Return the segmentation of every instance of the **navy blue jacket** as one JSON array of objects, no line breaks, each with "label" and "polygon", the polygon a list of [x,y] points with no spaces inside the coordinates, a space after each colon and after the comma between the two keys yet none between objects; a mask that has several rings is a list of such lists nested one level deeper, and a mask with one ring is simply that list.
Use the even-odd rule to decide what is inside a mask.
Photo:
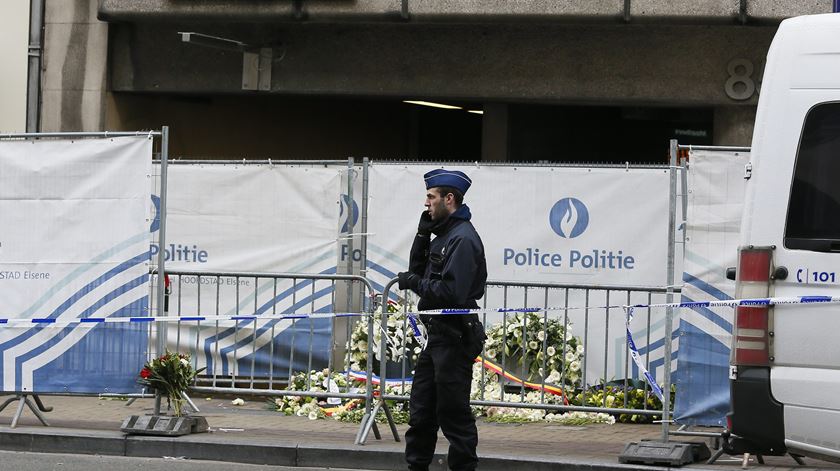
[{"label": "navy blue jacket", "polygon": [[484,295],[487,273],[483,243],[471,222],[471,214],[466,204],[462,206],[432,230],[436,237],[430,241],[428,237],[416,236],[411,250],[409,270],[422,277],[416,292],[420,297],[417,309],[424,310],[455,308],[478,308],[477,300]]}]

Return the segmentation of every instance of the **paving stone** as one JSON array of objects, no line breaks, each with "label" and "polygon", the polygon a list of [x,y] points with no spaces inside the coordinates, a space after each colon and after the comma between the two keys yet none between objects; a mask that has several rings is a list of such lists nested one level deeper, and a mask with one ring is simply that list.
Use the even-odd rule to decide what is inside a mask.
[{"label": "paving stone", "polygon": [[[400,469],[404,442],[394,442],[386,425],[380,425],[383,440],[376,440],[371,433],[365,445],[359,446],[353,444],[359,425],[331,420],[310,420],[304,417],[285,416],[268,408],[263,401],[249,401],[243,406],[234,406],[226,399],[193,398],[209,425],[209,432],[175,437],[127,436],[119,432],[126,417],[152,415],[153,399],[140,399],[129,405],[125,401],[73,396],[42,396],[45,405],[54,407],[53,411],[44,414],[52,427],[43,427],[29,411],[25,411],[16,430],[9,427],[14,410],[7,409],[0,413],[0,450],[111,454],[133,456],[188,456],[199,459],[292,466],[322,466],[338,464],[337,457],[352,453],[354,467],[365,469]],[[646,439],[661,440],[662,428],[661,424],[599,424],[575,427],[543,423],[521,424],[498,424],[479,421],[479,456],[483,460],[480,468],[487,471],[524,469],[539,471],[551,469],[596,471],[639,469],[637,465],[619,465],[618,457],[628,443]],[[807,466],[799,467],[788,457],[765,457],[766,465],[752,468],[762,471],[795,471],[838,469],[838,464],[806,458]],[[685,469],[726,471],[739,468],[740,464],[724,458],[716,465],[690,464]],[[441,434],[436,453],[444,457],[448,444]],[[402,438],[408,426],[398,425],[398,432]],[[666,469],[646,465],[646,471]]]}]

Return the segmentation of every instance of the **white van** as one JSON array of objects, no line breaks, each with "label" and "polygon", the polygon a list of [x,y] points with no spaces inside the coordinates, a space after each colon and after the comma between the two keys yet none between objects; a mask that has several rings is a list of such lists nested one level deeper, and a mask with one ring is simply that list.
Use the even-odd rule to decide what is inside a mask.
[{"label": "white van", "polygon": [[[792,18],[782,22],[769,50],[759,102],[752,145],[751,163],[746,170],[746,191],[735,295],[745,298],[840,295],[840,13]],[[732,410],[728,417],[731,436],[725,448],[732,453],[784,454],[807,455],[840,462],[840,304],[816,303],[772,306],[745,306],[737,308],[730,369]]]}]

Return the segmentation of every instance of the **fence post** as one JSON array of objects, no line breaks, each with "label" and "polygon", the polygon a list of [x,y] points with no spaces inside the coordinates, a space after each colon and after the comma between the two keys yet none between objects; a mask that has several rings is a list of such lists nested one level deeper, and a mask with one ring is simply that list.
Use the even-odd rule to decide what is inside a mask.
[{"label": "fence post", "polygon": [[[381,340],[380,343],[380,385],[379,390],[380,396],[380,400],[384,402],[386,391],[387,364],[388,332],[388,299],[384,296],[389,296],[389,290],[383,290],[383,301],[381,305],[382,311],[380,319]],[[375,424],[375,417],[371,417],[371,419]]]},{"label": "fence post", "polygon": [[[362,173],[363,177],[362,190],[362,198],[360,211],[361,213],[361,234],[360,238],[361,246],[361,262],[359,275],[363,277],[367,278],[367,243],[368,221],[369,184],[369,169],[370,159],[364,156]],[[360,306],[364,307],[364,289],[360,290]]]},{"label": "fence post", "polygon": [[[670,180],[669,203],[668,246],[666,303],[671,304],[674,298],[675,274],[675,245],[677,181],[677,162],[678,144],[676,140],[670,140],[670,161],[669,172]],[[669,434],[670,418],[671,366],[673,323],[674,308],[669,306],[666,310],[664,338],[664,354],[663,358],[664,382],[662,406],[662,441],[667,443]]]},{"label": "fence post", "polygon": [[[366,369],[366,386],[365,409],[365,418],[369,418],[372,422],[376,419],[370,415],[373,409],[373,382],[374,342],[375,331],[374,326],[375,316],[373,303],[367,311],[366,309],[368,322],[368,337]],[[387,340],[383,337],[380,342]],[[383,303],[383,312],[385,305]],[[364,418],[362,424],[364,427]]]},{"label": "fence post", "polygon": [[[347,239],[347,255],[346,268],[348,276],[354,274],[354,226],[353,222],[354,218],[354,158],[348,158],[347,177],[347,226],[348,230]],[[354,290],[353,283],[348,281],[346,294],[347,300],[347,312],[352,312],[353,308]]]},{"label": "fence post", "polygon": [[[158,240],[157,289],[156,300],[157,316],[166,316],[165,309],[165,259],[164,252],[166,237],[167,179],[168,148],[169,134],[168,126],[163,126],[161,133],[160,194]],[[167,323],[160,321],[155,323],[157,356],[162,355],[166,348],[167,338]],[[161,402],[160,393],[155,393],[155,414],[159,414]]]}]

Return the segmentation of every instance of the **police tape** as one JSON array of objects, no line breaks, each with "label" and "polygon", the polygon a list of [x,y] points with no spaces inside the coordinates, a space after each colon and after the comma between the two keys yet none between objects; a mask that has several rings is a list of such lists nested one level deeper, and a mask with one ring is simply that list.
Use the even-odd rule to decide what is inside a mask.
[{"label": "police tape", "polygon": [[[641,357],[633,339],[630,324],[632,320],[634,307],[628,306],[625,311],[625,322],[627,346],[630,355],[639,370],[640,375],[645,378],[650,386],[653,393],[662,401],[664,401],[664,397],[662,389],[655,379],[647,369]],[[662,363],[667,365],[670,363]]]},{"label": "police tape", "polygon": [[321,319],[370,316],[370,313],[302,313],[300,314],[243,315],[224,316],[220,315],[196,316],[146,316],[124,317],[108,317],[64,318],[60,317],[54,318],[50,317],[42,318],[0,318],[0,325],[13,325],[17,324],[28,325],[49,326],[53,325],[62,326],[77,324],[92,326],[103,324],[129,323],[138,324],[147,324],[159,322],[172,322],[176,323],[193,322],[198,323],[206,321],[213,322],[219,321],[238,322],[249,322],[281,320]]},{"label": "police tape", "polygon": [[[647,368],[635,344],[630,326],[635,309],[674,308],[700,308],[752,306],[763,306],[804,304],[808,305],[840,302],[840,297],[828,296],[799,296],[795,297],[777,297],[706,301],[695,301],[687,302],[604,306],[574,307],[556,307],[517,309],[446,309],[421,313],[434,315],[461,314],[477,314],[495,312],[533,312],[566,311],[586,309],[592,310],[611,309],[623,309],[625,313],[625,328],[626,340],[629,353],[639,371],[640,376],[644,378],[650,386],[653,393],[658,397],[660,401],[664,403],[664,394],[662,388]],[[422,335],[417,326],[415,315],[420,313],[409,313],[408,315],[415,336],[422,339]]]},{"label": "police tape", "polygon": [[634,310],[638,308],[646,309],[657,308],[702,308],[725,307],[747,307],[804,304],[819,304],[840,302],[840,297],[826,296],[799,296],[793,297],[758,298],[710,301],[699,301],[653,304],[645,305],[641,304],[624,306],[627,344],[628,350],[641,375],[649,384],[653,393],[664,403],[664,394],[662,389],[647,369],[639,353],[632,336],[630,326],[633,316]]},{"label": "police tape", "polygon": [[762,306],[802,304],[840,303],[840,296],[798,296],[794,297],[781,297],[753,298],[707,301],[700,301],[644,304],[583,306],[567,306],[520,308],[467,309],[445,309],[411,312],[409,313],[415,315],[457,315],[495,313],[533,313],[559,311],[622,309],[675,308],[718,307]]},{"label": "police tape", "polygon": [[[443,315],[534,313],[563,311],[629,309],[718,307],[759,306],[840,303],[840,296],[799,296],[795,297],[778,297],[666,303],[621,305],[538,307],[475,309],[444,309],[421,311],[400,311],[386,314],[390,315],[407,314],[414,330],[417,334],[417,316],[422,315],[438,316]],[[262,321],[382,316],[381,312],[361,312],[315,313],[302,313],[235,315],[217,315],[105,317],[63,318],[65,317],[0,318],[0,325],[16,324],[59,325],[78,323],[82,324],[121,323],[188,322],[221,321]]]},{"label": "police tape", "polygon": [[[446,309],[412,312],[395,312],[386,314],[391,315],[402,313],[406,315],[415,337],[418,337],[425,349],[427,339],[419,327],[418,315],[456,315],[502,313],[533,313],[558,311],[623,309],[625,314],[626,339],[629,352],[640,373],[650,385],[654,394],[662,401],[663,391],[648,370],[643,362],[633,339],[630,327],[634,310],[638,309],[671,308],[698,308],[789,305],[800,304],[804,305],[840,303],[840,296],[798,296],[794,297],[777,297],[647,304],[590,306],[476,309]],[[103,324],[125,323],[134,324],[146,324],[158,322],[220,322],[224,321],[245,322],[272,321],[353,317],[381,316],[383,313],[297,313],[291,314],[212,316],[155,316],[67,318],[57,317],[35,318],[0,318],[0,325],[57,326],[66,326],[74,324],[91,327]]]}]

